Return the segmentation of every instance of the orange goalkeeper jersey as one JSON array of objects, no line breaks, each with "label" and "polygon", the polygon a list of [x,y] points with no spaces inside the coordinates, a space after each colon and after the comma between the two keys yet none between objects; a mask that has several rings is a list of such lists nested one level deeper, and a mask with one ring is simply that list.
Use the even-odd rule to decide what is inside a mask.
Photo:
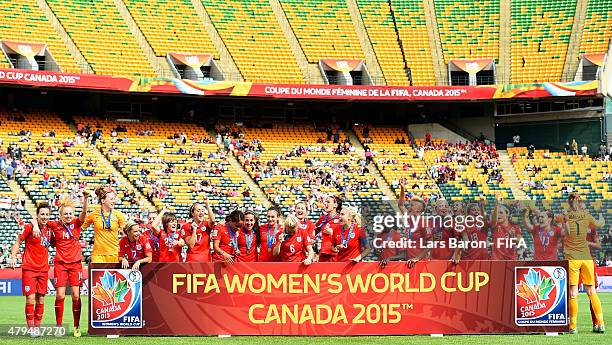
[{"label": "orange goalkeeper jersey", "polygon": [[[125,216],[117,210],[112,210],[111,214],[102,214],[101,209],[98,208],[87,215],[82,228],[85,229],[93,223],[94,229],[94,246],[91,254],[92,256],[101,255],[118,255],[119,243],[119,229],[123,228],[126,222]],[[110,224],[110,228],[106,225]]]},{"label": "orange goalkeeper jersey", "polygon": [[587,260],[591,259],[590,249],[588,245],[587,237],[590,228],[595,226],[595,220],[588,212],[580,210],[582,211],[571,211],[567,213],[569,228],[569,232],[564,239],[564,246],[565,258],[569,260]]}]

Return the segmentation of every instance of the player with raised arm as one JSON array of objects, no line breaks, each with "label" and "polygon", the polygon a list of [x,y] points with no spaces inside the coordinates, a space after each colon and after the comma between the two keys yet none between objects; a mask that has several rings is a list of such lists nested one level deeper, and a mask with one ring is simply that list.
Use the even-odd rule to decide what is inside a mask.
[{"label": "player with raised arm", "polygon": [[488,260],[490,256],[487,246],[482,245],[487,244],[488,232],[488,228],[489,228],[483,199],[477,203],[472,203],[467,206],[467,216],[470,217],[470,224],[466,224],[465,230],[460,235],[464,242],[471,242],[472,245],[468,246],[463,252],[462,259],[467,260]]},{"label": "player with raised arm", "polygon": [[[553,225],[554,217],[553,211],[545,210],[540,211],[534,206],[530,208],[526,208],[522,211],[523,215],[523,224],[533,238],[534,246],[534,260],[558,260],[559,246],[562,240],[563,230],[557,226]],[[537,217],[537,224],[533,224],[530,218],[530,214],[534,213]]]},{"label": "player with raised arm", "polygon": [[280,224],[280,209],[276,206],[272,206],[267,211],[267,223],[260,225],[259,230],[260,245],[259,249],[258,260],[260,262],[270,262],[277,261],[273,254],[273,250],[276,238],[278,233],[283,231],[282,227]]},{"label": "player with raised arm", "polygon": [[428,256],[428,248],[421,246],[421,239],[427,241],[427,236],[424,225],[425,219],[423,219],[426,204],[421,199],[412,199],[409,204],[409,208],[406,208],[406,202],[405,181],[402,177],[400,180],[400,193],[398,201],[398,205],[401,215],[405,215],[407,220],[406,229],[406,236],[410,246],[404,250],[400,251],[397,255],[384,258],[381,258],[381,266],[385,266],[388,261],[392,261],[406,259],[408,267],[412,268],[416,263],[424,258]]},{"label": "player with raised arm", "polygon": [[181,254],[182,249],[185,245],[184,233],[178,226],[178,220],[175,214],[164,208],[158,215],[152,227],[151,226],[152,234],[158,239],[159,251],[159,262],[183,262]]},{"label": "player with raised arm", "polygon": [[160,253],[159,238],[156,234],[156,231],[152,230],[155,228],[158,228],[161,222],[161,218],[158,212],[154,211],[148,213],[145,223],[140,227],[144,230],[142,236],[146,238],[150,245],[152,250],[152,262],[159,262]]},{"label": "player with raised arm", "polygon": [[591,303],[596,319],[596,324],[592,330],[597,333],[605,333],[605,327],[602,308],[600,300],[596,291],[594,278],[595,270],[593,259],[591,257],[587,235],[590,227],[599,228],[604,225],[603,219],[597,221],[585,210],[580,208],[580,195],[573,193],[568,197],[569,211],[562,215],[561,219],[563,224],[564,234],[563,243],[564,247],[565,259],[569,260],[570,306],[569,304],[570,318],[570,333],[575,334],[577,330],[578,300],[577,302],[579,277],[581,278],[587,294]]},{"label": "player with raised arm", "polygon": [[[26,243],[22,257],[22,293],[26,297],[25,312],[27,325],[29,329],[29,333],[33,338],[40,335],[39,329],[44,311],[44,298],[47,293],[47,286],[49,267],[49,258],[48,249],[51,244],[53,234],[51,229],[47,225],[50,215],[50,206],[46,203],[42,203],[37,206],[37,219],[31,223],[23,225],[22,231],[19,233],[15,242],[11,249],[11,259],[10,264],[13,269],[17,267],[17,254],[22,243]],[[37,230],[37,235],[34,234],[34,230]]]},{"label": "player with raised arm", "polygon": [[371,249],[365,230],[361,225],[361,216],[355,208],[346,206],[340,212],[340,217],[341,223],[334,233],[335,240],[334,243],[339,243],[336,247],[338,254],[336,260],[338,262],[359,262],[370,253]]},{"label": "player with raised arm", "polygon": [[210,205],[208,198],[205,195],[204,200],[204,205],[197,202],[192,204],[189,209],[189,213],[192,219],[191,221],[184,224],[182,229],[185,234],[185,240],[188,247],[187,251],[186,262],[211,262],[211,245],[210,233],[215,224],[215,218],[214,213]]},{"label": "player with raised arm", "polygon": [[241,228],[244,226],[245,216],[243,212],[238,210],[233,210],[225,219],[225,221],[215,226],[211,234],[211,238],[213,241],[213,245],[214,253],[212,257],[213,262],[224,262],[228,264],[232,264],[236,261],[236,257],[242,255],[239,249],[238,239],[241,235]]},{"label": "player with raised arm", "polygon": [[300,221],[300,228],[307,231],[308,235],[314,240],[316,236],[315,223],[314,223],[308,219],[308,207],[306,201],[298,201],[295,205],[294,209],[294,213]]},{"label": "player with raised arm", "polygon": [[123,231],[125,234],[119,243],[119,255],[121,264],[123,269],[127,269],[131,263],[133,271],[139,270],[141,264],[152,262],[152,250],[151,245],[147,238],[141,235],[140,230],[140,226],[134,222],[128,222]]},{"label": "player with raised arm", "polygon": [[301,262],[309,266],[313,261],[315,255],[312,247],[313,241],[306,230],[301,229],[299,225],[300,221],[295,215],[289,214],[286,218],[284,224],[284,231],[277,234],[277,236],[273,251],[273,255],[278,258],[278,262]]},{"label": "player with raised arm", "polygon": [[75,211],[77,204],[73,201],[66,197],[59,200],[59,220],[48,222],[48,226],[52,229],[56,254],[54,261],[54,267],[56,294],[55,306],[56,322],[57,326],[61,327],[63,322],[64,302],[67,284],[69,283],[71,288],[73,319],[74,328],[73,335],[80,338],[81,334],[79,327],[80,323],[81,308],[80,289],[83,283],[82,269],[82,248],[80,242],[80,237],[83,223],[87,214],[89,192],[83,191],[83,202],[82,209],[78,217],[75,217]]},{"label": "player with raised arm", "polygon": [[512,223],[510,209],[498,200],[496,203],[491,217],[490,224],[493,231],[493,239],[492,260],[518,260],[518,247],[519,241],[522,237],[519,224]]}]

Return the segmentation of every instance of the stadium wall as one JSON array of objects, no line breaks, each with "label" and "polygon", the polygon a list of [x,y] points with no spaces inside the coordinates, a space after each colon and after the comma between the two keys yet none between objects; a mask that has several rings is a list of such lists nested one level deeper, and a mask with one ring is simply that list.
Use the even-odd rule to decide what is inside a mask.
[{"label": "stadium wall", "polygon": [[589,148],[589,154],[596,153],[602,140],[603,118],[574,119],[549,121],[531,122],[503,123],[498,123],[495,128],[495,136],[498,147],[505,147],[506,143],[511,143],[514,135],[520,133],[521,138],[520,142],[523,147],[532,144],[539,148],[545,148],[556,151],[562,150],[566,142],[570,142],[575,138],[579,146],[586,143]]}]

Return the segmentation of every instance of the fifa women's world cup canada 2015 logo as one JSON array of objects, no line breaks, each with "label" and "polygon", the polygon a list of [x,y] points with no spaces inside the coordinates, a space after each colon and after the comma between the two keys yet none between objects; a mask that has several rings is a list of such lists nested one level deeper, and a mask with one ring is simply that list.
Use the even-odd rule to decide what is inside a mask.
[{"label": "fifa women's world cup canada 2015 logo", "polygon": [[519,326],[544,326],[551,325],[560,326],[568,324],[567,301],[567,272],[564,267],[556,266],[535,266],[531,267],[516,267],[514,283],[515,285],[515,323]]},{"label": "fifa women's world cup canada 2015 logo", "polygon": [[94,328],[143,328],[142,311],[142,276],[139,271],[121,270],[93,269],[91,281],[91,326]]}]

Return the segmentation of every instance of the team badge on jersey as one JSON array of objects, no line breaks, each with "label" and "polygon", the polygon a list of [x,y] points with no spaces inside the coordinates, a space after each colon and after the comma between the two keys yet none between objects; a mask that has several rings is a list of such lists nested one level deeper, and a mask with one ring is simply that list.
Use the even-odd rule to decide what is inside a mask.
[{"label": "team badge on jersey", "polygon": [[302,237],[300,236],[299,235],[296,239],[298,243],[302,242]]},{"label": "team badge on jersey", "polygon": [[142,275],[138,272],[134,272],[130,270],[122,270],[92,269],[90,282],[91,290],[91,326],[94,328],[142,328],[144,323],[142,317]]},{"label": "team badge on jersey", "polygon": [[516,267],[514,283],[515,287],[515,323],[519,326],[547,326],[554,325],[559,326],[568,324],[567,295],[567,272],[565,268],[560,266],[534,266],[530,267]]}]

